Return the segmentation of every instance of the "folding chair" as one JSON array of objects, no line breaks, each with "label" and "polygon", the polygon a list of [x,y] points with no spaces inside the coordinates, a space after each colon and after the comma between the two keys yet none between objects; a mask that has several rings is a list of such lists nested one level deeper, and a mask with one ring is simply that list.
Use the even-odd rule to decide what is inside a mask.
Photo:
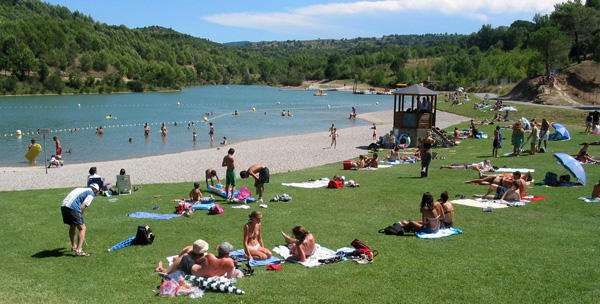
[{"label": "folding chair", "polygon": [[88,187],[92,184],[94,183],[98,185],[101,192],[103,189],[104,183],[102,179],[103,178],[96,177],[98,178],[88,178],[87,185]]},{"label": "folding chair", "polygon": [[129,175],[117,175],[117,186],[119,195],[126,195],[131,194],[131,190],[132,188]]}]

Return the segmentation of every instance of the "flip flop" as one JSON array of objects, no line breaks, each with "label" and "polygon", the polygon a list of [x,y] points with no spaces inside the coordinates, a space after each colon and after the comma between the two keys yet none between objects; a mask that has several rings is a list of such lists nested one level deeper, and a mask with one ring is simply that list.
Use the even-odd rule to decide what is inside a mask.
[{"label": "flip flop", "polygon": [[82,251],[78,251],[80,252],[76,252],[76,256],[81,257],[88,257],[91,255]]}]

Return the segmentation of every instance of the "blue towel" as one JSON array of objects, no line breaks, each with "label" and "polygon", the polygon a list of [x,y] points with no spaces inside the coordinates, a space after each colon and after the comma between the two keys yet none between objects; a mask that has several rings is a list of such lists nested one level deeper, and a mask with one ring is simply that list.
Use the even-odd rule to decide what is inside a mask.
[{"label": "blue towel", "polygon": [[437,233],[429,234],[421,232],[417,232],[415,235],[420,238],[429,239],[440,238],[449,236],[455,234],[460,234],[464,233],[459,229],[455,228],[449,228],[445,229],[439,229]]},{"label": "blue towel", "polygon": [[600,202],[600,200],[596,199],[581,197],[579,199],[589,203],[593,203]]},{"label": "blue towel", "polygon": [[167,220],[175,217],[179,217],[182,215],[180,214],[159,214],[144,212],[133,212],[135,213],[128,214],[126,215],[130,217],[141,218],[160,219],[167,219]]},{"label": "blue towel", "polygon": [[202,203],[200,204],[193,204],[192,207],[195,210],[208,210],[216,204],[212,203]]},{"label": "blue towel", "polygon": [[[274,256],[273,256],[268,259],[264,260],[258,260],[254,259],[249,262],[250,266],[267,266],[273,264],[278,264],[282,262],[283,260]],[[245,253],[244,249],[240,249],[230,252],[230,257],[236,256],[237,257],[244,261],[248,260],[245,256],[244,258]]]}]

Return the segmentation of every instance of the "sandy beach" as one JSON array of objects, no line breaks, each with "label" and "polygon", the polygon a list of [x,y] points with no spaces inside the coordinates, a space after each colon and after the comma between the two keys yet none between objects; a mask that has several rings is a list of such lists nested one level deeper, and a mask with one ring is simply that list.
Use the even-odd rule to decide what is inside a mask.
[{"label": "sandy beach", "polygon": [[[331,141],[327,128],[322,132],[262,139],[231,143],[225,146],[157,156],[92,163],[68,164],[62,167],[48,169],[48,173],[43,165],[27,167],[0,167],[2,178],[0,185],[0,191],[78,187],[85,186],[89,168],[95,165],[98,169],[98,174],[106,178],[108,182],[115,184],[115,177],[121,168],[125,168],[131,177],[132,183],[138,186],[145,184],[204,181],[204,170],[211,168],[216,169],[220,177],[224,178],[225,169],[220,165],[229,148],[235,148],[235,157],[238,171],[246,169],[252,165],[258,163],[268,166],[272,173],[285,172],[319,166],[357,157],[366,152],[364,148],[373,142],[370,127],[361,126],[338,130],[339,136],[336,149],[330,148]],[[392,128],[393,111],[383,111],[361,114],[357,118],[378,124],[378,134],[383,135]],[[471,119],[467,117],[437,111],[438,127],[445,128]],[[44,160],[38,158],[38,162]]]}]

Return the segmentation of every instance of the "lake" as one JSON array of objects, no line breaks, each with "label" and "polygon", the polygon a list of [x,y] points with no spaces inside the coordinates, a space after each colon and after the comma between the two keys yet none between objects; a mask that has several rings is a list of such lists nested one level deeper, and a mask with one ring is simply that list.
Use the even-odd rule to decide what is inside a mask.
[{"label": "lake", "polygon": [[[64,164],[132,158],[173,153],[218,146],[226,136],[229,144],[245,140],[317,132],[327,132],[332,123],[339,129],[354,126],[369,125],[367,121],[347,119],[353,106],[360,113],[389,110],[393,109],[393,95],[361,95],[348,92],[328,91],[326,96],[314,96],[315,91],[305,90],[289,90],[260,86],[203,86],[183,89],[177,92],[87,95],[9,97],[0,97],[0,155],[0,166],[29,166],[25,156],[30,141],[33,137],[43,146],[43,135],[37,133],[37,129],[46,128],[52,133],[46,134],[46,154],[48,158],[55,153],[54,135],[62,142]],[[208,135],[210,121],[215,126],[214,143]],[[166,123],[168,134],[165,138],[160,134],[161,123]],[[144,123],[149,123],[151,130],[150,136],[144,137]],[[38,165],[43,165],[44,155],[44,151],[37,157]],[[96,128],[103,126],[104,135],[95,135]],[[283,110],[292,112],[293,116],[280,116]],[[193,132],[197,132],[197,140],[193,142]],[[16,130],[22,131],[23,135],[17,137]],[[64,153],[71,148],[72,154]]]}]

